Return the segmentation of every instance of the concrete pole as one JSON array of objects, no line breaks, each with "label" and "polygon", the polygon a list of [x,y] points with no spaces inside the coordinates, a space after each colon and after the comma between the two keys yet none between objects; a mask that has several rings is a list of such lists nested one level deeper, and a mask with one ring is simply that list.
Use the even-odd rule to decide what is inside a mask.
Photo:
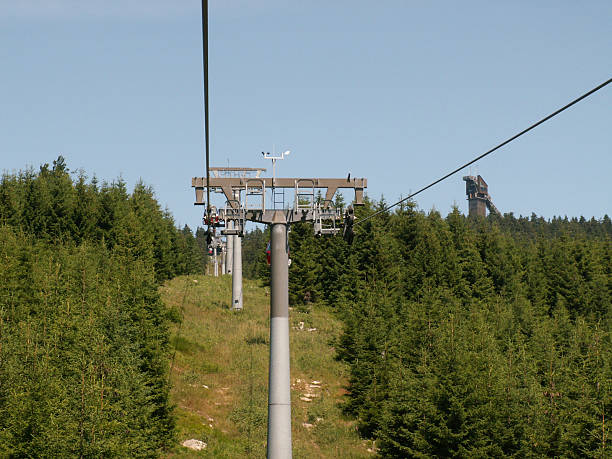
[{"label": "concrete pole", "polygon": [[235,239],[233,245],[233,261],[232,284],[232,310],[243,310],[242,284],[242,267],[241,244],[241,239],[237,236],[233,236]]},{"label": "concrete pole", "polygon": [[[234,236],[228,235],[226,238],[226,247],[227,252],[226,259],[226,274],[232,274],[233,264],[233,248]],[[234,224],[233,220],[227,220],[227,229],[234,229]]]},{"label": "concrete pole", "polygon": [[226,246],[222,246],[222,254],[221,265],[222,269],[221,270],[221,274],[224,275],[226,274]]},{"label": "concrete pole", "polygon": [[215,245],[213,249],[214,251],[214,276],[217,277],[218,277],[218,261],[217,252],[217,248]]},{"label": "concrete pole", "polygon": [[[242,311],[243,307],[242,275],[242,263],[241,242],[241,238],[238,236],[231,236],[234,238],[233,245],[232,276],[232,310]],[[240,200],[240,192],[234,189],[234,199],[238,201]],[[234,228],[238,226],[235,221]]]},{"label": "concrete pole", "polygon": [[270,320],[270,349],[269,382],[268,427],[267,459],[288,459],[292,457],[291,425],[290,369],[289,335],[288,298],[288,264],[287,241],[287,224],[283,212],[276,211],[271,228],[271,297]]}]

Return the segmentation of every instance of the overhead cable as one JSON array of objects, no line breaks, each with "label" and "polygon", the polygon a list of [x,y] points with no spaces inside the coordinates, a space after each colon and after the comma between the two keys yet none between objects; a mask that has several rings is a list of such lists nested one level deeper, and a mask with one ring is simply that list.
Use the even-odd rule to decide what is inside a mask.
[{"label": "overhead cable", "polygon": [[207,207],[206,217],[208,221],[210,213],[210,191],[209,180],[210,176],[209,167],[209,102],[208,75],[208,0],[202,0],[202,24],[203,46],[203,75],[204,97],[205,150],[206,158],[206,179],[207,199],[206,201]]},{"label": "overhead cable", "polygon": [[354,225],[357,225],[368,220],[381,213],[385,212],[394,207],[408,200],[422,192],[430,188],[458,172],[477,161],[494,152],[514,140],[552,118],[577,103],[596,92],[612,82],[612,77],[606,81],[580,96],[561,108],[543,118],[539,121],[513,136],[491,149],[470,161],[464,164],[424,187],[397,202],[386,207],[368,216],[354,222]]}]

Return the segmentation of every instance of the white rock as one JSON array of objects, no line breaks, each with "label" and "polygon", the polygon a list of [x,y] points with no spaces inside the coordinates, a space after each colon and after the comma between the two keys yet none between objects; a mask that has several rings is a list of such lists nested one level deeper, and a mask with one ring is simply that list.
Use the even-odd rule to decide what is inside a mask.
[{"label": "white rock", "polygon": [[207,445],[205,442],[195,439],[188,439],[190,440],[185,440],[182,444],[182,446],[190,449],[198,451],[203,449],[207,447]]},{"label": "white rock", "polygon": [[312,332],[317,330],[317,328],[308,328],[307,330],[308,332]]},{"label": "white rock", "polygon": [[305,402],[310,402],[313,401],[309,398],[305,397],[300,397],[300,401],[301,400]]},{"label": "white rock", "polygon": [[308,429],[312,428],[313,426],[314,428],[314,425],[309,423],[302,423],[302,426]]},{"label": "white rock", "polygon": [[311,384],[319,385],[323,382],[314,380],[310,382],[312,383]]}]

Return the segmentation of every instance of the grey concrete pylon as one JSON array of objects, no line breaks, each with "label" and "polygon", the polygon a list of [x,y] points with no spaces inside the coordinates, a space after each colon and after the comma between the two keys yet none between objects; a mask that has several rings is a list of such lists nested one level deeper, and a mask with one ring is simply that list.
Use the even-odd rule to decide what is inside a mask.
[{"label": "grey concrete pylon", "polygon": [[[232,310],[243,310],[242,270],[241,238],[236,235],[230,237],[234,238],[233,245],[233,255],[232,278]],[[234,196],[238,201],[240,197],[240,192],[235,190]],[[237,227],[237,221],[235,225]]]},{"label": "grey concrete pylon", "polygon": [[275,214],[271,227],[271,296],[270,319],[270,349],[269,382],[267,459],[287,459],[292,457],[291,422],[290,371],[288,294],[288,264],[287,241],[287,226],[286,219],[282,212],[278,210]]},{"label": "grey concrete pylon", "polygon": [[232,310],[243,310],[242,280],[242,267],[241,244],[241,239],[237,236],[230,236],[234,238],[233,247],[233,259],[232,282]]},{"label": "grey concrete pylon", "polygon": [[[226,262],[226,274],[232,274],[233,266],[233,248],[234,236],[228,235],[226,238],[227,251]],[[230,230],[234,228],[234,224],[233,220],[228,220],[226,224],[228,229]]]},{"label": "grey concrete pylon", "polygon": [[224,275],[226,274],[226,247],[224,246],[222,246],[221,265],[221,274]]}]

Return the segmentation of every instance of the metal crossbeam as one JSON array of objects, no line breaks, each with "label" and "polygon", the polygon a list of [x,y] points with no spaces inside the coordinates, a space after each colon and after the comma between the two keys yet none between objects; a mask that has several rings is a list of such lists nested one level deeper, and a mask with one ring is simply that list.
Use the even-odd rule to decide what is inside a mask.
[{"label": "metal crossbeam", "polygon": [[234,167],[210,167],[209,169],[213,177],[240,177],[245,178],[251,175],[258,177],[267,170],[264,168]]},{"label": "metal crossbeam", "polygon": [[[297,185],[308,183],[308,186],[318,189],[326,189],[324,201],[329,206],[334,195],[338,189],[355,189],[355,205],[359,205],[363,204],[363,191],[367,186],[367,179],[363,178],[256,178],[251,179],[240,177],[210,177],[209,184],[212,191],[224,193],[228,202],[233,201],[234,191],[239,190],[270,188],[291,188],[296,189]],[[196,198],[195,205],[205,205],[204,198],[204,192],[207,181],[205,177],[194,177],[192,180],[192,187],[194,187],[196,192]],[[229,203],[233,207],[237,207],[237,203]]]},{"label": "metal crossbeam", "polygon": [[[336,208],[321,208],[315,207],[311,209],[286,209],[282,210],[274,209],[243,209],[237,212],[230,209],[220,209],[218,214],[220,220],[246,220],[254,222],[268,224],[272,223],[277,212],[283,213],[285,222],[289,224],[293,223],[311,221],[318,219],[329,220],[339,220],[343,218],[342,209]],[[234,234],[235,229],[230,232],[223,230],[221,234]]]}]

